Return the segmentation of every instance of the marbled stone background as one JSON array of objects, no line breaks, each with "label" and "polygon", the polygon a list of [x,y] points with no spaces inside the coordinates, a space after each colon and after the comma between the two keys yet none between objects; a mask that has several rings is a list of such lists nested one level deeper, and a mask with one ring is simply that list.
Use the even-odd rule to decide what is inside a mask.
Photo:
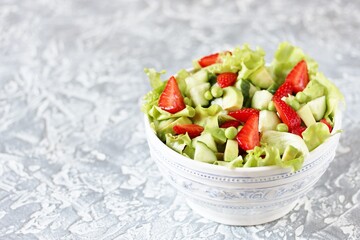
[{"label": "marbled stone background", "polygon": [[[115,1],[55,0],[0,0],[0,239],[261,239],[360,239],[360,120],[360,1],[287,1],[283,0],[271,1],[238,0],[226,1],[205,0],[201,1],[175,1],[125,0]],[[226,49],[248,41],[252,46],[261,45],[268,53],[269,61],[278,43],[285,40],[300,46],[319,62],[321,70],[336,83],[346,96],[347,106],[344,122],[344,130],[336,158],[313,190],[284,218],[264,225],[249,227],[232,227],[211,222],[193,214],[182,198],[163,180],[149,155],[139,106],[141,97],[150,87],[143,71],[144,66],[168,70],[169,75],[182,67],[190,67],[192,59],[216,51]]]}]

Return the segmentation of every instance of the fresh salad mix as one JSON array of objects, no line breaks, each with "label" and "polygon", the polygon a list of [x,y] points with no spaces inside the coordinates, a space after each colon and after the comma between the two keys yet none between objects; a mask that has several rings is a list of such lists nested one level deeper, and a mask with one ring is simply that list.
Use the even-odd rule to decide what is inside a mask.
[{"label": "fresh salad mix", "polygon": [[153,69],[145,69],[153,89],[145,96],[142,111],[147,114],[151,126],[158,136],[168,147],[185,156],[194,160],[233,168],[238,167],[252,167],[276,165],[283,167],[290,167],[295,171],[301,169],[304,160],[309,153],[331,136],[338,104],[344,98],[339,90],[322,73],[318,72],[318,64],[300,49],[285,42],[280,44],[270,65],[266,65],[264,58],[265,54],[263,50],[259,48],[253,50],[247,45],[223,52],[210,55],[193,61],[194,69],[189,71],[183,69],[166,81],[161,81],[161,76],[165,71],[157,72]]}]

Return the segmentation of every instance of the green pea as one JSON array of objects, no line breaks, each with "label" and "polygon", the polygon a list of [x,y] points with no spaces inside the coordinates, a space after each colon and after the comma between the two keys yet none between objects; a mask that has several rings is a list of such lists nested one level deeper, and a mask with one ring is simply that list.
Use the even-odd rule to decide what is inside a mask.
[{"label": "green pea", "polygon": [[186,97],[184,99],[184,103],[187,105],[192,106],[192,100],[190,98]]},{"label": "green pea", "polygon": [[212,100],[213,98],[213,96],[210,91],[206,91],[204,95],[205,99],[208,100]]},{"label": "green pea", "polygon": [[306,102],[308,97],[305,93],[301,92],[298,92],[296,95],[296,99],[297,99],[299,103],[304,103]]},{"label": "green pea", "polygon": [[229,139],[234,139],[236,136],[238,132],[236,128],[234,127],[228,127],[230,128],[226,128],[225,131],[225,136]]},{"label": "green pea", "polygon": [[273,101],[270,101],[268,105],[268,110],[271,111],[276,111],[276,109]]},{"label": "green pea", "polygon": [[282,132],[288,132],[288,126],[284,123],[279,123],[278,125],[277,123],[276,129],[277,131]]},{"label": "green pea", "polygon": [[211,89],[211,93],[213,97],[218,98],[222,96],[223,94],[223,89],[217,86],[213,86]]}]

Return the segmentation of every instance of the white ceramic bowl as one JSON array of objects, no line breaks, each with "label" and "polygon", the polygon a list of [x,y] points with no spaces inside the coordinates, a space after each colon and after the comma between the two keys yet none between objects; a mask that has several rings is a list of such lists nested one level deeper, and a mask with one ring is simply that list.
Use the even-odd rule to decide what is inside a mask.
[{"label": "white ceramic bowl", "polygon": [[[279,218],[291,211],[299,199],[309,191],[324,173],[335,156],[335,151],[339,141],[340,134],[333,135],[325,142],[309,154],[305,160],[302,169],[295,172],[275,166],[248,168],[242,168],[230,169],[222,166],[214,165],[192,160],[181,155],[169,148],[159,139],[151,128],[145,116],[145,128],[151,156],[166,179],[180,192],[184,195],[189,206],[196,212],[204,217],[217,222],[230,225],[241,225],[241,226],[262,224]],[[334,132],[341,128],[341,113],[339,110],[335,119]]]}]

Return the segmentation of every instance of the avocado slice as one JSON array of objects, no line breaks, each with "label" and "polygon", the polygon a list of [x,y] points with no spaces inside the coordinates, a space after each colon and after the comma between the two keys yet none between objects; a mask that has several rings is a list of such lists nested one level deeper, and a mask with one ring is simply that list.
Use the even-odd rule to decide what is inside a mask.
[{"label": "avocado slice", "polygon": [[224,154],[224,161],[230,162],[231,161],[237,157],[238,157],[239,153],[239,149],[238,144],[236,140],[227,140],[227,141]]},{"label": "avocado slice", "polygon": [[212,151],[217,152],[217,149],[215,141],[211,134],[211,133],[206,132],[208,133],[203,133],[199,136],[193,139],[192,142],[193,140],[192,144],[195,146],[197,141],[199,141],[207,145],[207,147],[211,149]]},{"label": "avocado slice", "polygon": [[306,104],[300,108],[297,112],[297,113],[305,124],[308,127],[316,123],[315,119],[308,104]]},{"label": "avocado slice", "polygon": [[321,97],[315,99],[307,103],[308,107],[309,106],[312,113],[316,121],[320,121],[324,116],[326,109],[326,98],[325,96],[321,96]]},{"label": "avocado slice", "polygon": [[201,84],[209,82],[208,81],[208,73],[206,70],[202,69],[203,70],[200,70],[194,74],[186,78],[185,77],[185,82],[187,87],[186,88],[186,92],[188,96],[192,88]]},{"label": "avocado slice", "polygon": [[291,145],[288,145],[285,149],[281,160],[284,161],[286,161],[291,160],[296,158],[299,152],[299,150]]},{"label": "avocado slice", "polygon": [[310,80],[305,89],[304,88],[303,93],[310,97],[310,99],[315,99],[321,96],[325,95],[326,91],[325,93],[326,90],[324,86],[316,80]]},{"label": "avocado slice", "polygon": [[236,89],[238,88],[232,86],[224,88],[223,100],[222,103],[223,109],[230,111],[234,110],[241,109],[243,104],[243,95],[240,89]]},{"label": "avocado slice", "polygon": [[195,144],[195,147],[194,160],[209,163],[214,163],[216,160],[217,162],[217,157],[215,153],[203,143],[199,141],[198,140]]},{"label": "avocado slice", "polygon": [[251,81],[254,85],[263,89],[268,88],[273,84],[274,84],[274,79],[273,81],[272,77],[265,67],[266,66],[264,66],[260,68],[255,72],[249,76],[249,77]]},{"label": "avocado slice", "polygon": [[157,134],[162,141],[165,141],[166,139],[165,137],[166,133],[170,133],[174,134],[173,129],[174,125],[190,124],[192,123],[190,119],[186,117],[181,117],[175,120],[173,119],[164,120],[159,122],[157,133]]}]

